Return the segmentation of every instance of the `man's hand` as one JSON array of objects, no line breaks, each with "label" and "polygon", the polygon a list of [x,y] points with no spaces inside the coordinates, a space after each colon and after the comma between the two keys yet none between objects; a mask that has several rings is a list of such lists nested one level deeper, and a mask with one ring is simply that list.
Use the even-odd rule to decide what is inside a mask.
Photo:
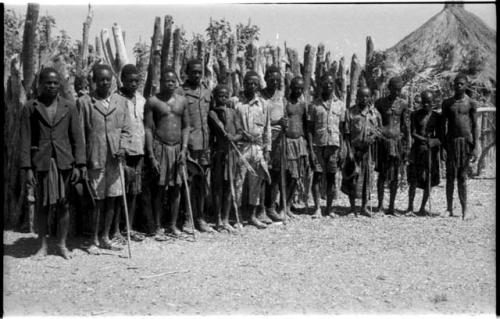
[{"label": "man's hand", "polygon": [[28,169],[26,172],[26,176],[27,182],[31,187],[35,187],[37,183],[37,182],[32,169]]},{"label": "man's hand", "polygon": [[446,161],[447,157],[446,151],[444,149],[441,151],[440,158],[441,156],[441,161]]},{"label": "man's hand", "polygon": [[121,160],[124,160],[125,158],[126,153],[125,149],[121,148],[120,148],[115,155],[115,157]]},{"label": "man's hand", "polygon": [[155,174],[158,175],[160,174],[160,165],[159,163],[154,156],[150,158],[152,167]]},{"label": "man's hand", "polygon": [[70,181],[73,185],[74,184],[79,181],[80,177],[80,172],[78,168],[74,167],[72,170],[72,172],[70,177]]},{"label": "man's hand", "polygon": [[233,134],[229,134],[228,132],[227,137],[227,138],[229,141],[233,141],[234,142],[236,138],[235,137]]},{"label": "man's hand", "polygon": [[270,152],[268,150],[264,150],[264,157],[265,161],[269,163],[270,161]]},{"label": "man's hand", "polygon": [[476,161],[478,157],[478,148],[476,147],[474,147],[471,157],[470,162],[472,163],[476,162]]},{"label": "man's hand", "polygon": [[283,128],[287,128],[288,126],[288,119],[287,117],[283,117],[279,120],[278,124],[279,122],[279,125]]},{"label": "man's hand", "polygon": [[80,178],[83,180],[88,180],[88,174],[86,166],[82,166],[81,168],[80,166]]},{"label": "man's hand", "polygon": [[186,165],[187,151],[184,147],[184,150],[183,148],[179,154],[179,158],[178,159],[181,165]]}]

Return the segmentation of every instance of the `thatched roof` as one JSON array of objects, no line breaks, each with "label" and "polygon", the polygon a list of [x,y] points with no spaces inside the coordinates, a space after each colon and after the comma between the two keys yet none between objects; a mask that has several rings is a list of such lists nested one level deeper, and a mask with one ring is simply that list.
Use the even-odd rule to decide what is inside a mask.
[{"label": "thatched roof", "polygon": [[466,10],[462,4],[445,4],[444,8],[420,27],[408,35],[392,47],[383,52],[381,59],[380,52],[377,63],[384,65],[384,69],[387,73],[400,75],[406,73],[410,79],[421,77],[428,78],[435,76],[445,77],[452,76],[458,72],[465,72],[470,75],[472,81],[488,88],[492,88],[496,82],[496,31],[488,27],[480,18]]}]

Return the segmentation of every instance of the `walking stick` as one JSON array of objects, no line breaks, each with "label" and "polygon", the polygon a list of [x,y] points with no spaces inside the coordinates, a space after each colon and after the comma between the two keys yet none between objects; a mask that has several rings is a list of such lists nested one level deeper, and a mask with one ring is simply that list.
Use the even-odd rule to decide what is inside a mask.
[{"label": "walking stick", "polygon": [[189,215],[192,228],[193,236],[194,241],[196,241],[194,222],[193,214],[191,204],[190,193],[187,181],[186,165],[182,165],[181,171],[182,173],[182,177],[185,190],[187,205]]},{"label": "walking stick", "polygon": [[372,205],[371,201],[372,189],[372,182],[371,165],[372,159],[371,161],[371,156],[372,148],[370,143],[368,146],[368,175],[369,181],[368,190],[370,215],[372,214]]},{"label": "walking stick", "polygon": [[432,151],[429,142],[429,137],[428,139],[428,170],[429,168],[428,177],[428,184],[429,202],[429,213],[430,215],[432,210],[431,201],[431,178],[432,174],[431,170],[432,168],[431,153]]},{"label": "walking stick", "polygon": [[286,166],[285,168],[286,162],[286,136],[284,128],[282,131],[281,145],[282,151],[281,149],[280,159],[281,187],[281,192],[282,202],[284,213],[284,219],[283,221],[286,226],[287,215],[288,213],[287,206],[287,202],[286,179]]},{"label": "walking stick", "polygon": [[232,171],[233,165],[233,159],[230,153],[229,155],[228,153],[229,176],[230,189],[232,200],[232,204],[233,206],[236,219],[236,227],[238,228],[242,228],[242,225],[240,219],[238,207],[236,200],[234,187],[234,183],[233,170]]},{"label": "walking stick", "polygon": [[126,224],[127,232],[127,237],[128,255],[131,260],[132,256],[131,254],[130,239],[130,226],[128,213],[128,209],[126,197],[125,181],[122,161],[120,159],[119,164],[120,180],[120,184],[121,182],[123,196],[122,196],[125,215]]}]

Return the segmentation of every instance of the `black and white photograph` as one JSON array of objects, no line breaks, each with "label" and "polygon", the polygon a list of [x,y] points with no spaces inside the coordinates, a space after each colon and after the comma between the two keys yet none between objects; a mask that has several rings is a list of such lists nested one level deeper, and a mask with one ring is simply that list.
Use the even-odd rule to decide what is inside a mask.
[{"label": "black and white photograph", "polygon": [[244,317],[414,317],[427,316],[493,318],[498,314],[496,297],[496,139],[497,18],[495,1],[345,2],[117,1],[79,1],[42,0],[36,3],[13,1],[3,3],[4,96],[3,101],[3,317],[138,317],[231,316]]}]

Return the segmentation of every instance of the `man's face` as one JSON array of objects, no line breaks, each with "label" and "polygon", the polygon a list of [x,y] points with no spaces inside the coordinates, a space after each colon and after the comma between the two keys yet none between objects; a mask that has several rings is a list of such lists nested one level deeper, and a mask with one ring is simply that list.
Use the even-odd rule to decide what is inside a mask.
[{"label": "man's face", "polygon": [[361,106],[365,106],[369,104],[370,100],[370,90],[367,88],[365,88],[360,90],[358,99]]},{"label": "man's face", "polygon": [[421,97],[421,103],[423,108],[428,111],[432,109],[432,101],[433,97],[432,94],[428,93],[423,93]]},{"label": "man's face", "polygon": [[272,72],[268,74],[266,78],[266,85],[269,89],[273,90],[279,88],[281,80],[281,77],[279,73],[277,72]]},{"label": "man's face", "polygon": [[322,88],[323,92],[329,95],[330,95],[333,93],[334,87],[334,80],[332,76],[328,76],[324,78],[322,82]]},{"label": "man's face", "polygon": [[198,85],[200,84],[202,75],[202,65],[200,64],[195,64],[191,66],[187,75],[188,77],[188,81],[193,84]]},{"label": "man's face", "polygon": [[109,91],[111,87],[112,75],[110,71],[106,69],[99,69],[95,75],[95,79],[96,89],[98,92],[105,93],[109,92]]},{"label": "man's face", "polygon": [[254,94],[258,91],[259,87],[259,78],[256,76],[248,76],[244,81],[244,89],[247,94]]},{"label": "man's face", "polygon": [[459,78],[454,81],[454,88],[455,92],[460,94],[465,92],[467,84],[465,79]]},{"label": "man's face", "polygon": [[53,97],[57,96],[59,90],[60,84],[59,78],[57,74],[53,72],[50,72],[43,77],[41,81],[40,88],[41,86],[41,94],[45,96]]},{"label": "man's face", "polygon": [[229,99],[229,94],[227,90],[228,89],[219,89],[215,94],[215,101],[217,106],[226,106]]},{"label": "man's face", "polygon": [[389,86],[388,88],[391,96],[398,97],[401,95],[402,88],[398,86]]},{"label": "man's face", "polygon": [[123,88],[127,91],[134,94],[138,87],[140,79],[140,75],[138,74],[129,74],[122,79]]},{"label": "man's face", "polygon": [[175,74],[171,72],[166,72],[168,73],[165,73],[163,78],[161,79],[160,84],[160,91],[163,92],[168,92],[170,93],[174,91],[176,87],[176,78]]},{"label": "man's face", "polygon": [[290,88],[291,90],[291,94],[297,97],[302,95],[304,90],[304,81],[302,80],[298,80],[294,82],[293,81]]}]

